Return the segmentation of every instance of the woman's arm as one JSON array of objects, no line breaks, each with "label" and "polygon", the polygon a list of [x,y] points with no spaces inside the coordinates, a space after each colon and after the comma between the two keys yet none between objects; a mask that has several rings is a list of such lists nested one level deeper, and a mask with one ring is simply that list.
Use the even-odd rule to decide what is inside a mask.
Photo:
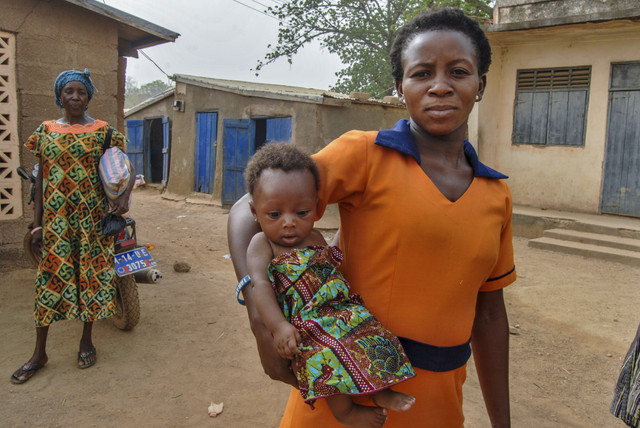
[{"label": "woman's arm", "polygon": [[[261,319],[256,307],[253,292],[253,287],[248,286],[243,289],[243,294],[249,318],[251,329],[255,337],[260,358],[264,371],[270,378],[287,383],[297,388],[297,381],[290,369],[290,360],[281,358],[276,348],[270,332]],[[260,231],[260,227],[254,220],[248,204],[251,197],[247,194],[234,204],[230,211],[227,227],[228,244],[236,276],[238,280],[248,274],[247,261],[247,249],[253,236]]]},{"label": "woman's arm", "polygon": [[503,289],[479,293],[476,308],[476,314],[472,334],[472,348],[479,380],[492,427],[510,427],[509,374],[509,332],[508,321],[503,296]]},{"label": "woman's arm", "polygon": [[32,247],[39,253],[42,251],[43,231],[42,227],[43,207],[43,166],[39,164],[38,172],[34,186],[34,220],[32,230],[38,227],[41,228],[32,234],[31,243]]},{"label": "woman's arm", "polygon": [[286,320],[278,303],[267,272],[269,264],[273,257],[273,252],[265,235],[261,233],[254,236],[249,245],[247,252],[247,264],[253,290],[253,294],[259,314],[264,323],[273,335],[275,344],[281,357],[291,359],[296,354],[300,354],[298,344],[302,341],[297,329]]}]

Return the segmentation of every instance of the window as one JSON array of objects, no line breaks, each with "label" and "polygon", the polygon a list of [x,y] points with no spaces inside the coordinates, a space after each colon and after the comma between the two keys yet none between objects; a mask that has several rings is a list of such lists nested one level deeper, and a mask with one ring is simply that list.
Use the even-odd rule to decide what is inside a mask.
[{"label": "window", "polygon": [[591,67],[587,66],[580,67],[525,70],[518,70],[514,117],[513,144],[555,145],[578,146],[584,146],[589,86],[590,82]]}]

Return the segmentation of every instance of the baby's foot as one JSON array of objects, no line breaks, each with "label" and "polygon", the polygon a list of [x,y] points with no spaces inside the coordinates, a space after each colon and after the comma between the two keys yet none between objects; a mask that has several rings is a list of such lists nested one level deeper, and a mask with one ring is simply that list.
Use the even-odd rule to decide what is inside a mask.
[{"label": "baby's foot", "polygon": [[376,405],[388,409],[398,412],[403,412],[409,410],[415,402],[415,397],[395,391],[389,388],[388,388],[373,394],[373,400]]},{"label": "baby's foot", "polygon": [[337,418],[342,425],[352,428],[381,428],[385,423],[387,419],[387,410],[383,408],[357,405],[354,405],[349,412],[341,417]]}]

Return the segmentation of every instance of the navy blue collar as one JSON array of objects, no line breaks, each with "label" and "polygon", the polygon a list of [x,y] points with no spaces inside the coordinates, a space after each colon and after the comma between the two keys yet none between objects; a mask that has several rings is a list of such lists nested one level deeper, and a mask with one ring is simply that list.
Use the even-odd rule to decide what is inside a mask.
[{"label": "navy blue collar", "polygon": [[[421,164],[419,152],[410,130],[410,120],[403,119],[397,122],[392,129],[385,129],[378,132],[375,142],[377,145],[389,148],[410,156],[414,158],[418,164]],[[474,173],[474,177],[483,177],[497,179],[505,179],[509,177],[492,169],[480,162],[473,146],[466,140],[464,142],[464,154],[471,165]]]}]

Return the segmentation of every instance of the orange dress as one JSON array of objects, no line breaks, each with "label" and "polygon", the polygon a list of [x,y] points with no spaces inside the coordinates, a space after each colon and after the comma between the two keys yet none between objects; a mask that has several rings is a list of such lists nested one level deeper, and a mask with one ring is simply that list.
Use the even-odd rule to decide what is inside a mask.
[{"label": "orange dress", "polygon": [[[504,176],[479,163],[471,144],[465,143],[465,153],[474,170],[474,179],[464,194],[454,203],[445,198],[420,167],[418,154],[406,121],[400,121],[393,129],[376,132],[351,131],[338,138],[314,156],[320,170],[321,180],[319,217],[328,203],[338,203],[341,217],[340,246],[344,253],[342,271],[351,284],[353,292],[361,295],[373,315],[395,335],[438,347],[449,347],[465,344],[471,335],[478,292],[501,289],[516,280],[512,241],[512,199]],[[462,386],[466,377],[465,365],[453,370],[438,372],[419,369],[414,366],[417,376],[393,388],[416,397],[416,403],[409,412],[400,413],[390,412],[385,428],[418,426],[425,427],[462,427],[464,420],[462,409]],[[323,400],[318,400],[314,411],[305,404],[297,390],[293,388],[280,427],[339,427]]]}]

